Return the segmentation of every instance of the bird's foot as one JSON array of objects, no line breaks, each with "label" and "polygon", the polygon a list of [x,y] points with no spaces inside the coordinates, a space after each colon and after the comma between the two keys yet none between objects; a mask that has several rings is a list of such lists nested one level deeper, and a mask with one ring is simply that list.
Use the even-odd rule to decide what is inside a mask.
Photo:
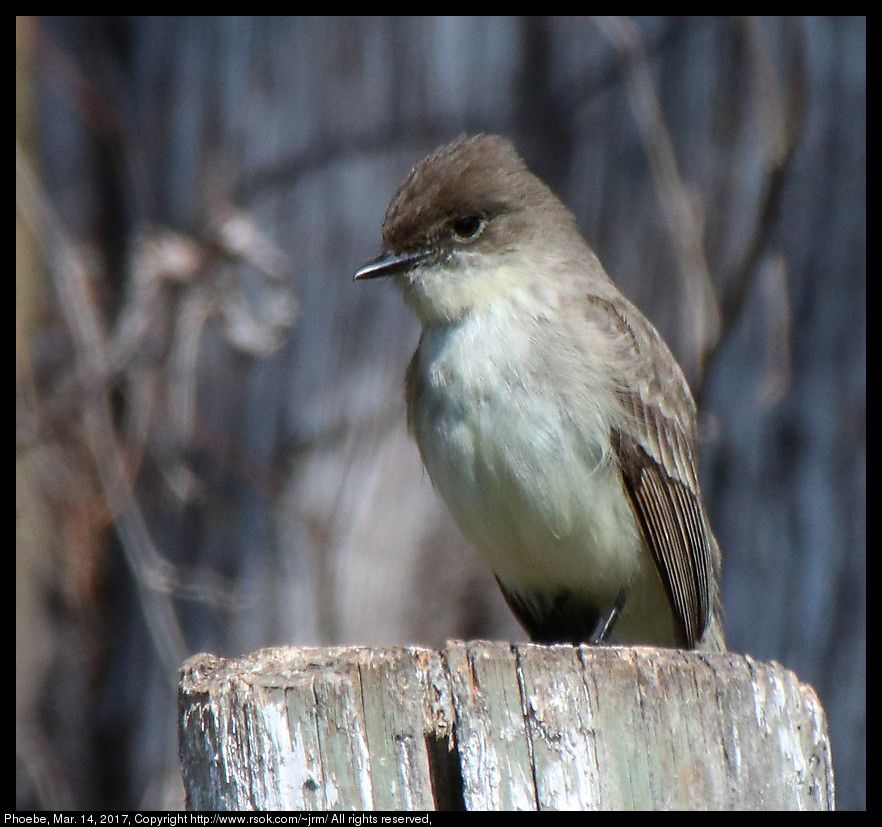
[{"label": "bird's foot", "polygon": [[592,637],[590,641],[591,645],[604,645],[608,643],[611,634],[624,606],[626,598],[626,589],[622,589],[617,596],[615,604],[603,623],[598,625],[599,629]]}]

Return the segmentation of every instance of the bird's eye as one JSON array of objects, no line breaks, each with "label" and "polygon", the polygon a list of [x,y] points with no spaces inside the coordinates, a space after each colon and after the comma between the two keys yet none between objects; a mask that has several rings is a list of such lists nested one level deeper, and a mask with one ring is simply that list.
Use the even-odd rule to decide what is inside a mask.
[{"label": "bird's eye", "polygon": [[456,218],[452,223],[453,232],[461,239],[469,239],[475,237],[483,227],[484,221],[484,217],[480,215],[467,215]]}]

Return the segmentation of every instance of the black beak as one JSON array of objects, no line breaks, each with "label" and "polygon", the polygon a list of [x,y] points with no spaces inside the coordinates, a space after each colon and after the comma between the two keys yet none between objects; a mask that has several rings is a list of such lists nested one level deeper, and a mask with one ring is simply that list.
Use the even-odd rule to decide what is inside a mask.
[{"label": "black beak", "polygon": [[398,254],[385,251],[357,270],[353,278],[356,281],[389,276],[406,271],[427,257],[427,252],[414,252]]}]

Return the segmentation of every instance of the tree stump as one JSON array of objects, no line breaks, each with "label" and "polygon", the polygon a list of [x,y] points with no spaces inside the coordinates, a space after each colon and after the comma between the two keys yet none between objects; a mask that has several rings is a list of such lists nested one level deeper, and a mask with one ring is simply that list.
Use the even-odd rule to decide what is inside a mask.
[{"label": "tree stump", "polygon": [[450,642],[441,652],[420,648],[274,648],[229,661],[201,653],[183,665],[180,691],[181,756],[189,809],[521,810],[550,809],[834,809],[832,761],[824,713],[813,689],[777,663],[760,663],[749,657],[646,648],[546,646],[481,642]]}]

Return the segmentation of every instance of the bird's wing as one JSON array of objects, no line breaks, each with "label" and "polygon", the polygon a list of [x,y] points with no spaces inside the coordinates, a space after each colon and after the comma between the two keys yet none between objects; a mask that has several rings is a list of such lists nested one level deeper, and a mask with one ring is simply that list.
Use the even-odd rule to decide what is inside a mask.
[{"label": "bird's wing", "polygon": [[630,416],[630,425],[612,433],[612,441],[620,464],[623,480],[644,537],[653,555],[687,647],[694,648],[701,639],[710,620],[713,595],[712,538],[704,512],[694,462],[696,408],[682,370],[653,326],[627,300],[592,297],[594,323],[613,326],[627,351],[630,379],[619,391],[622,403]]}]

